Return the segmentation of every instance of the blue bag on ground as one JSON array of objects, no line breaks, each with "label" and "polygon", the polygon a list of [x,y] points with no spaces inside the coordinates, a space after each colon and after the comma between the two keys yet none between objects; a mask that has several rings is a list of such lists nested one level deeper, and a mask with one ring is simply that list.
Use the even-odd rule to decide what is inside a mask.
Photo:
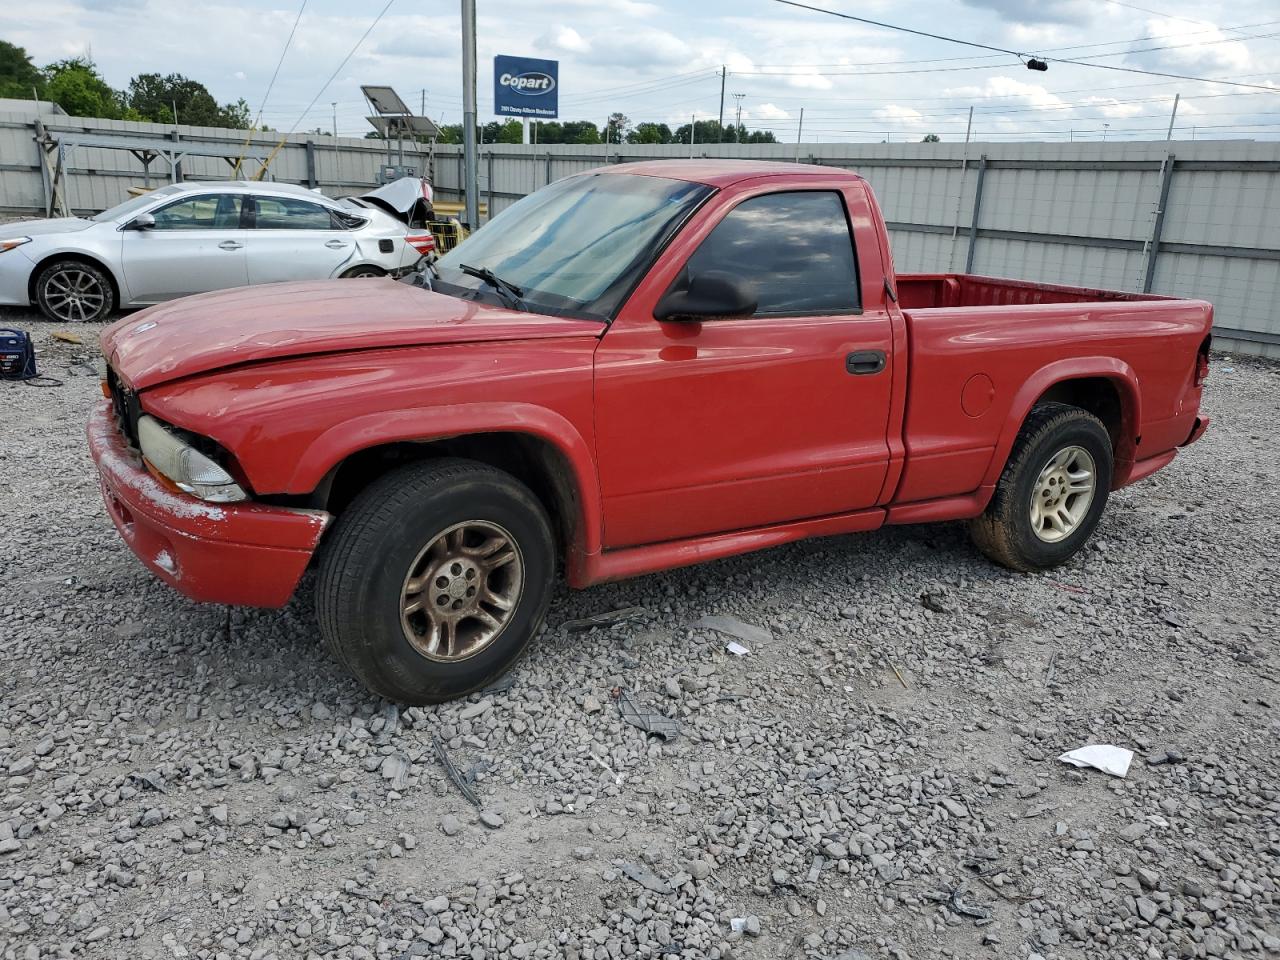
[{"label": "blue bag on ground", "polygon": [[11,380],[30,380],[38,376],[37,372],[34,346],[29,334],[21,330],[0,328],[0,379]]}]

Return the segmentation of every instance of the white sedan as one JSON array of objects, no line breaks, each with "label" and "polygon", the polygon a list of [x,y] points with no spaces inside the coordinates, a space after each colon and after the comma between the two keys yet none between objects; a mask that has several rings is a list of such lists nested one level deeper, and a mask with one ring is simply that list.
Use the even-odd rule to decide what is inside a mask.
[{"label": "white sedan", "polygon": [[410,228],[382,209],[345,200],[334,200],[297,185],[244,181],[186,182],[164,187],[129,200],[93,217],[20,221],[0,224],[0,306],[36,305],[50,319],[62,322],[105,320],[116,308],[137,308],[178,297],[244,285],[338,277],[399,276],[409,271],[435,247],[430,230]]}]

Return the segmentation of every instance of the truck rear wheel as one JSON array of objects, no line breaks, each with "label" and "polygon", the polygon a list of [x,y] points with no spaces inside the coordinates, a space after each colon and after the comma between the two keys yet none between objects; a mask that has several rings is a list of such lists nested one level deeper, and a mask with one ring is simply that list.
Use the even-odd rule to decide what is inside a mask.
[{"label": "truck rear wheel", "polygon": [[1044,403],[1033,408],[1021,430],[986,511],[970,523],[971,538],[987,557],[1011,569],[1028,572],[1051,568],[1067,561],[1088,542],[1107,503],[1113,475],[1113,452],[1110,436],[1101,421],[1083,409],[1059,403]]},{"label": "truck rear wheel", "polygon": [[327,646],[368,689],[391,700],[416,705],[441,702],[482,688],[513,665],[542,622],[550,599],[555,561],[553,531],[543,506],[526,486],[505,472],[472,461],[449,459],[404,466],[375,481],[339,516],[321,557],[316,588],[317,617]]}]

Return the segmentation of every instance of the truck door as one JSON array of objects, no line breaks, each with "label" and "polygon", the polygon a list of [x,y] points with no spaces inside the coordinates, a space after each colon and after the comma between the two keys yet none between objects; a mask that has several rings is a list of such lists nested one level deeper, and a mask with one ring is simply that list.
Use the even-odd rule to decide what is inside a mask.
[{"label": "truck door", "polygon": [[[884,280],[876,230],[862,184],[837,179],[830,188],[769,192],[758,186],[713,198],[714,207],[676,238],[606,333],[596,353],[597,446],[608,549],[853,511],[876,504],[888,471],[889,449],[886,438],[891,404],[893,326],[883,299]],[[684,271],[727,271],[754,284],[758,295],[758,312],[751,318],[700,322],[654,320],[652,307],[675,278]]]}]

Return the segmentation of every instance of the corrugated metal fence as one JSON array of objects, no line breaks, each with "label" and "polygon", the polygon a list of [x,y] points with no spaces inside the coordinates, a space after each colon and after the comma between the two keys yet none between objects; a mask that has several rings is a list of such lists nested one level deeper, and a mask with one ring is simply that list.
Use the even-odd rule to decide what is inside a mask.
[{"label": "corrugated metal fence", "polygon": [[[902,144],[694,145],[694,154],[821,163],[856,170],[873,185],[890,226],[897,268],[903,271],[959,270],[1045,281],[1205,298],[1215,303],[1218,344],[1237,350],[1280,357],[1280,142],[1182,142]],[[688,146],[481,145],[480,197],[496,213],[552,180],[602,164],[691,155]],[[330,195],[369,189],[389,154],[381,141],[292,135],[271,166],[273,178],[317,186]],[[129,186],[143,182],[143,163],[128,151],[80,145],[70,151],[69,197],[76,210],[99,210],[123,199]],[[0,115],[0,208],[20,212],[43,211],[44,197],[31,117]],[[172,126],[69,118],[49,123],[52,133],[66,137],[174,136]],[[439,146],[430,165],[439,194],[461,198],[462,164],[459,147]],[[208,128],[178,128],[179,143],[240,152],[245,133]],[[187,156],[181,162],[187,179],[222,179],[230,176],[231,162],[223,157]],[[279,136],[266,133],[253,136],[248,153],[266,157]],[[406,147],[404,161],[428,169],[429,158]],[[168,164],[152,161],[153,183],[169,180]]]}]

